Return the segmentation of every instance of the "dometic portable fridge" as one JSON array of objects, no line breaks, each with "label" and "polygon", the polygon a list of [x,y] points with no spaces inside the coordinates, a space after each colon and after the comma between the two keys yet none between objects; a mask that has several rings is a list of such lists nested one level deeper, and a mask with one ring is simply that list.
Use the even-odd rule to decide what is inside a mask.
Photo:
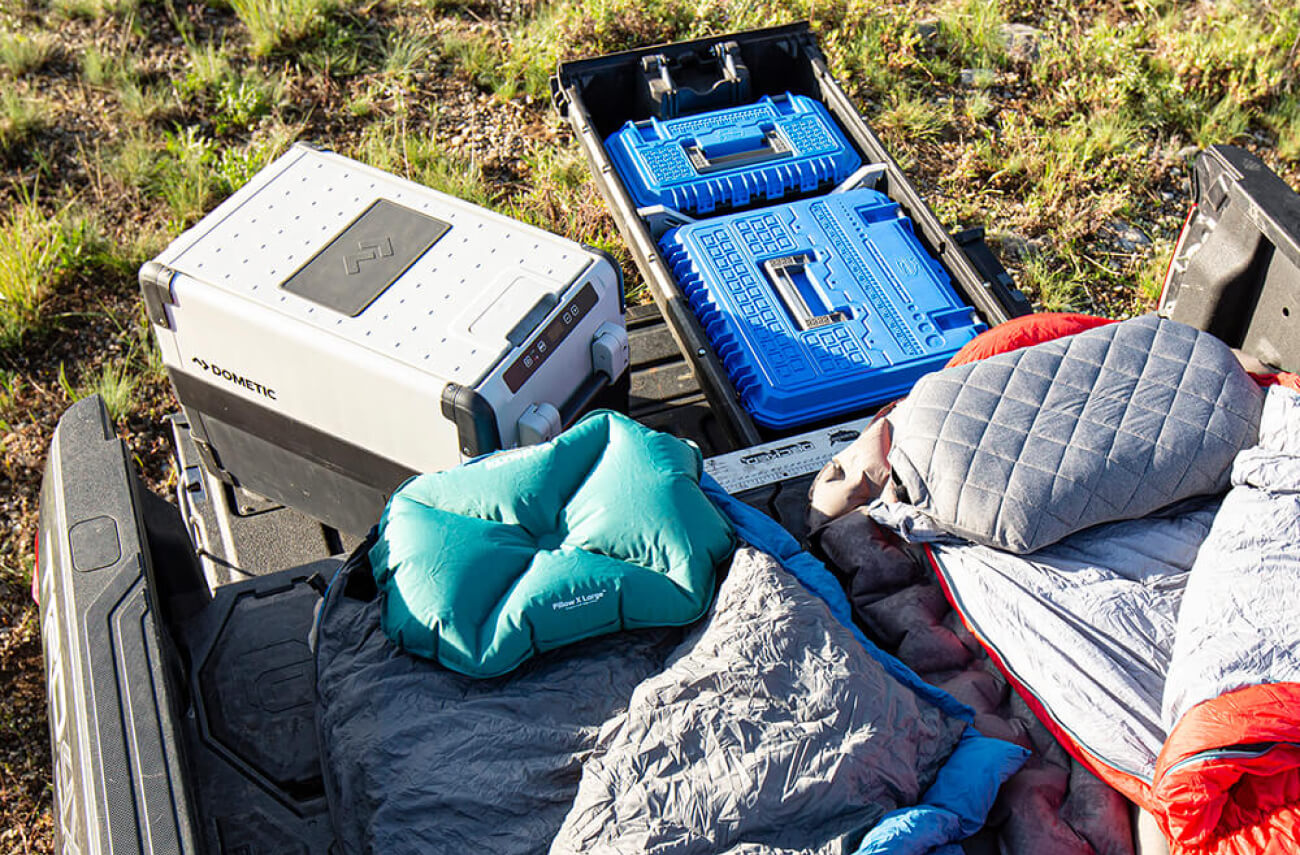
[{"label": "dometic portable fridge", "polygon": [[141,287],[169,375],[206,468],[232,485],[315,516],[348,533],[363,533],[375,522],[390,492],[411,474],[446,469],[480,453],[548,440],[589,407],[626,401],[627,347],[620,270],[605,254],[335,154],[297,144],[140,270]]}]

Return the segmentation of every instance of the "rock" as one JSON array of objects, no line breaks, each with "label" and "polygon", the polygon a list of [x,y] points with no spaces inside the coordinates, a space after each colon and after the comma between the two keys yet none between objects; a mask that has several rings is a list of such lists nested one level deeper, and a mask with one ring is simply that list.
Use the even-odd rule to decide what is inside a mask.
[{"label": "rock", "polygon": [[1125,252],[1131,252],[1141,247],[1150,245],[1151,241],[1142,231],[1131,225],[1119,220],[1112,220],[1107,226],[1118,248]]},{"label": "rock", "polygon": [[938,36],[939,30],[939,23],[937,19],[925,19],[915,23],[915,31],[922,41],[929,41],[934,39]]},{"label": "rock", "polygon": [[1043,240],[1033,239],[1021,234],[1012,232],[1005,232],[999,238],[1001,253],[1010,259],[1018,261],[1024,261],[1041,253],[1044,248]]},{"label": "rock", "polygon": [[1031,63],[1037,60],[1040,54],[1040,45],[1042,37],[1042,32],[1036,28],[1025,24],[1009,23],[999,26],[999,36],[1010,58],[1015,61],[1025,63]]}]

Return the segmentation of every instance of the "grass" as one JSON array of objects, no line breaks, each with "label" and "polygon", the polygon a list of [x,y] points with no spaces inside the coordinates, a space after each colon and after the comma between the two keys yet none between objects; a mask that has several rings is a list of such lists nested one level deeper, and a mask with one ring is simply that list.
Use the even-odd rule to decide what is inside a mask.
[{"label": "grass", "polygon": [[173,106],[170,87],[143,82],[136,79],[124,79],[115,89],[124,116],[134,124],[150,122],[163,116]]},{"label": "grass", "polygon": [[131,412],[135,404],[143,378],[140,373],[140,367],[132,357],[105,358],[97,367],[85,370],[81,373],[76,384],[70,382],[63,364],[59,366],[59,384],[69,404],[93,394],[101,396],[112,420],[118,421]]},{"label": "grass", "polygon": [[[469,68],[473,75],[490,79],[496,92],[505,98],[521,94],[536,98],[546,97],[550,75],[561,58],[593,55],[689,34],[698,12],[705,9],[680,0],[596,0],[591,2],[562,0],[540,8],[539,14],[513,29],[506,37],[500,61],[490,68]],[[477,54],[480,62],[491,54],[485,51]],[[747,12],[750,5],[738,4]]]},{"label": "grass", "polygon": [[917,143],[932,142],[940,138],[949,124],[950,111],[947,105],[936,105],[917,93],[904,90],[893,93],[890,106],[877,115],[876,128],[886,134],[905,138]]},{"label": "grass", "polygon": [[460,72],[481,88],[496,90],[505,97],[511,97],[517,91],[517,81],[502,72],[502,66],[506,59],[506,55],[501,46],[496,40],[481,32],[465,32],[453,31],[442,35],[438,44],[439,53],[451,60]]},{"label": "grass", "polygon": [[324,30],[329,16],[337,7],[335,0],[230,0],[230,6],[247,29],[251,44],[251,51],[254,56],[265,56],[302,42]]},{"label": "grass", "polygon": [[494,195],[480,167],[472,161],[448,152],[435,141],[429,128],[412,128],[404,121],[375,122],[368,126],[350,155],[363,161],[440,191],[480,205],[491,205]]},{"label": "grass", "polygon": [[1137,271],[1136,280],[1136,289],[1141,298],[1153,307],[1159,300],[1173,251],[1173,241],[1162,240],[1152,246],[1147,256]]},{"label": "grass", "polygon": [[37,33],[32,35],[8,33],[0,35],[0,68],[14,76],[22,76],[40,70],[55,55],[55,40],[46,33]]},{"label": "grass", "polygon": [[975,91],[966,96],[963,103],[963,112],[967,120],[973,125],[979,125],[989,119],[996,112],[996,106],[990,96],[982,91]]},{"label": "grass", "polygon": [[12,207],[0,223],[0,351],[14,346],[45,322],[44,307],[51,295],[71,276],[92,267],[102,253],[103,241],[94,222],[81,213],[67,208],[52,216],[42,209],[35,198],[29,197]]},{"label": "grass", "polygon": [[367,68],[377,51],[377,41],[374,35],[342,24],[336,21],[330,21],[325,24],[314,38],[300,44],[300,48],[296,53],[296,59],[302,67],[322,77],[335,78],[347,78],[357,75]]},{"label": "grass", "polygon": [[387,77],[403,82],[409,82],[416,73],[428,67],[430,57],[436,55],[433,41],[427,36],[403,32],[390,32],[384,41],[381,73]]},{"label": "grass", "polygon": [[183,227],[197,220],[206,210],[216,190],[212,168],[215,158],[219,156],[211,139],[205,136],[195,125],[165,134],[164,149],[147,184],[153,195],[165,202],[177,227]]},{"label": "grass", "polygon": [[238,67],[229,60],[226,46],[210,43],[198,43],[187,37],[190,68],[187,73],[174,87],[178,97],[186,101],[192,109],[201,109],[213,126],[217,136],[248,129],[283,103],[283,84],[279,74],[264,74],[258,67]]},{"label": "grass", "polygon": [[91,21],[97,21],[110,17],[118,17],[127,18],[135,14],[139,6],[139,0],[49,0],[49,8],[57,16],[68,19],[81,19]]},{"label": "grass", "polygon": [[[22,373],[16,370],[0,367],[0,434],[8,433],[12,428],[12,421],[18,413],[18,401],[23,389],[24,381]],[[0,450],[4,445],[0,443]]]},{"label": "grass", "polygon": [[1300,95],[1287,95],[1272,112],[1266,115],[1264,121],[1276,136],[1278,156],[1284,160],[1300,163]]},{"label": "grass", "polygon": [[260,170],[285,151],[298,135],[300,129],[285,125],[273,124],[262,128],[243,145],[226,147],[213,159],[208,162],[217,195],[229,195],[244,185]]},{"label": "grass", "polygon": [[1250,116],[1234,98],[1231,94],[1225,94],[1204,116],[1192,131],[1192,139],[1199,147],[1206,147],[1218,143],[1236,143],[1248,132],[1250,124]]},{"label": "grass", "polygon": [[41,103],[36,99],[13,90],[7,90],[0,94],[0,158],[10,154],[21,145],[26,142],[33,133],[46,124],[46,116]]},{"label": "grass", "polygon": [[1078,268],[1044,254],[1032,256],[1024,264],[1018,284],[1042,310],[1053,312],[1072,312],[1087,311],[1092,308],[1092,301]]},{"label": "grass", "polygon": [[507,213],[551,231],[566,232],[574,239],[586,243],[598,242],[609,233],[612,223],[598,194],[588,179],[587,163],[576,145],[561,146],[534,146],[523,158],[529,176],[526,190],[512,198]]},{"label": "grass", "polygon": [[1001,28],[1007,22],[999,0],[958,0],[940,14],[939,39],[953,61],[962,67],[985,70],[997,68],[1007,63],[1008,58]]},{"label": "grass", "polygon": [[158,170],[160,151],[146,135],[137,133],[127,137],[104,163],[104,169],[108,176],[115,181],[119,189],[140,191],[149,186]]},{"label": "grass", "polygon": [[120,53],[107,53],[92,45],[81,56],[82,78],[93,87],[112,87],[135,78],[134,72],[124,54]]}]

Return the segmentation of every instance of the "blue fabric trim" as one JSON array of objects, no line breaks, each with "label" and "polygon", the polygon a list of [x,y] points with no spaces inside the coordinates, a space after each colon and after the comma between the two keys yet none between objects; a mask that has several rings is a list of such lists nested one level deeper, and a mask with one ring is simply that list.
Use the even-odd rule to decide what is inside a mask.
[{"label": "blue fabric trim", "polygon": [[1001,784],[1022,766],[1031,753],[1018,745],[981,735],[972,727],[968,727],[955,749],[918,805],[890,812],[865,836],[855,855],[947,855],[949,845],[972,835],[982,827],[993,804]]},{"label": "blue fabric trim", "polygon": [[850,604],[842,588],[828,569],[800,546],[797,540],[769,516],[731,496],[706,473],[700,483],[705,492],[731,520],[741,540],[773,556],[811,592],[823,600],[837,621],[850,629],[866,650],[889,674],[948,715],[968,723],[954,751],[918,805],[894,811],[882,818],[866,835],[855,855],[961,855],[956,842],[980,830],[1002,783],[1022,766],[1030,752],[1015,744],[983,736],[971,726],[975,712],[940,689],[924,682],[907,666],[872,643],[852,621]]},{"label": "blue fabric trim", "polygon": [[702,474],[700,483],[705,492],[731,520],[739,536],[749,544],[773,556],[810,591],[823,600],[837,621],[851,630],[870,655],[879,662],[889,674],[950,716],[971,723],[974,718],[974,711],[945,692],[923,681],[906,665],[871,642],[853,622],[849,601],[839,583],[824,565],[801,547],[797,540],[776,522],[760,511],[731,496],[709,474]]}]

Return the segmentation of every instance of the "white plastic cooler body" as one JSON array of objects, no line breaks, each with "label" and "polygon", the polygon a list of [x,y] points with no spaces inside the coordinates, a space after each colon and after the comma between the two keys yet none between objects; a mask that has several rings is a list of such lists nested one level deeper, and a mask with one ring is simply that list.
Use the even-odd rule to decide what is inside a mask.
[{"label": "white plastic cooler body", "polygon": [[[141,281],[163,357],[180,401],[192,417],[237,428],[240,448],[220,448],[212,435],[198,436],[226,477],[259,483],[266,494],[267,478],[249,470],[264,461],[245,460],[247,442],[281,448],[360,483],[391,490],[399,474],[447,469],[468,456],[546,438],[557,431],[574,402],[603,381],[617,381],[628,365],[620,273],[607,255],[332,153],[295,145],[141,270]],[[289,504],[305,488],[290,483],[277,498]]]}]

